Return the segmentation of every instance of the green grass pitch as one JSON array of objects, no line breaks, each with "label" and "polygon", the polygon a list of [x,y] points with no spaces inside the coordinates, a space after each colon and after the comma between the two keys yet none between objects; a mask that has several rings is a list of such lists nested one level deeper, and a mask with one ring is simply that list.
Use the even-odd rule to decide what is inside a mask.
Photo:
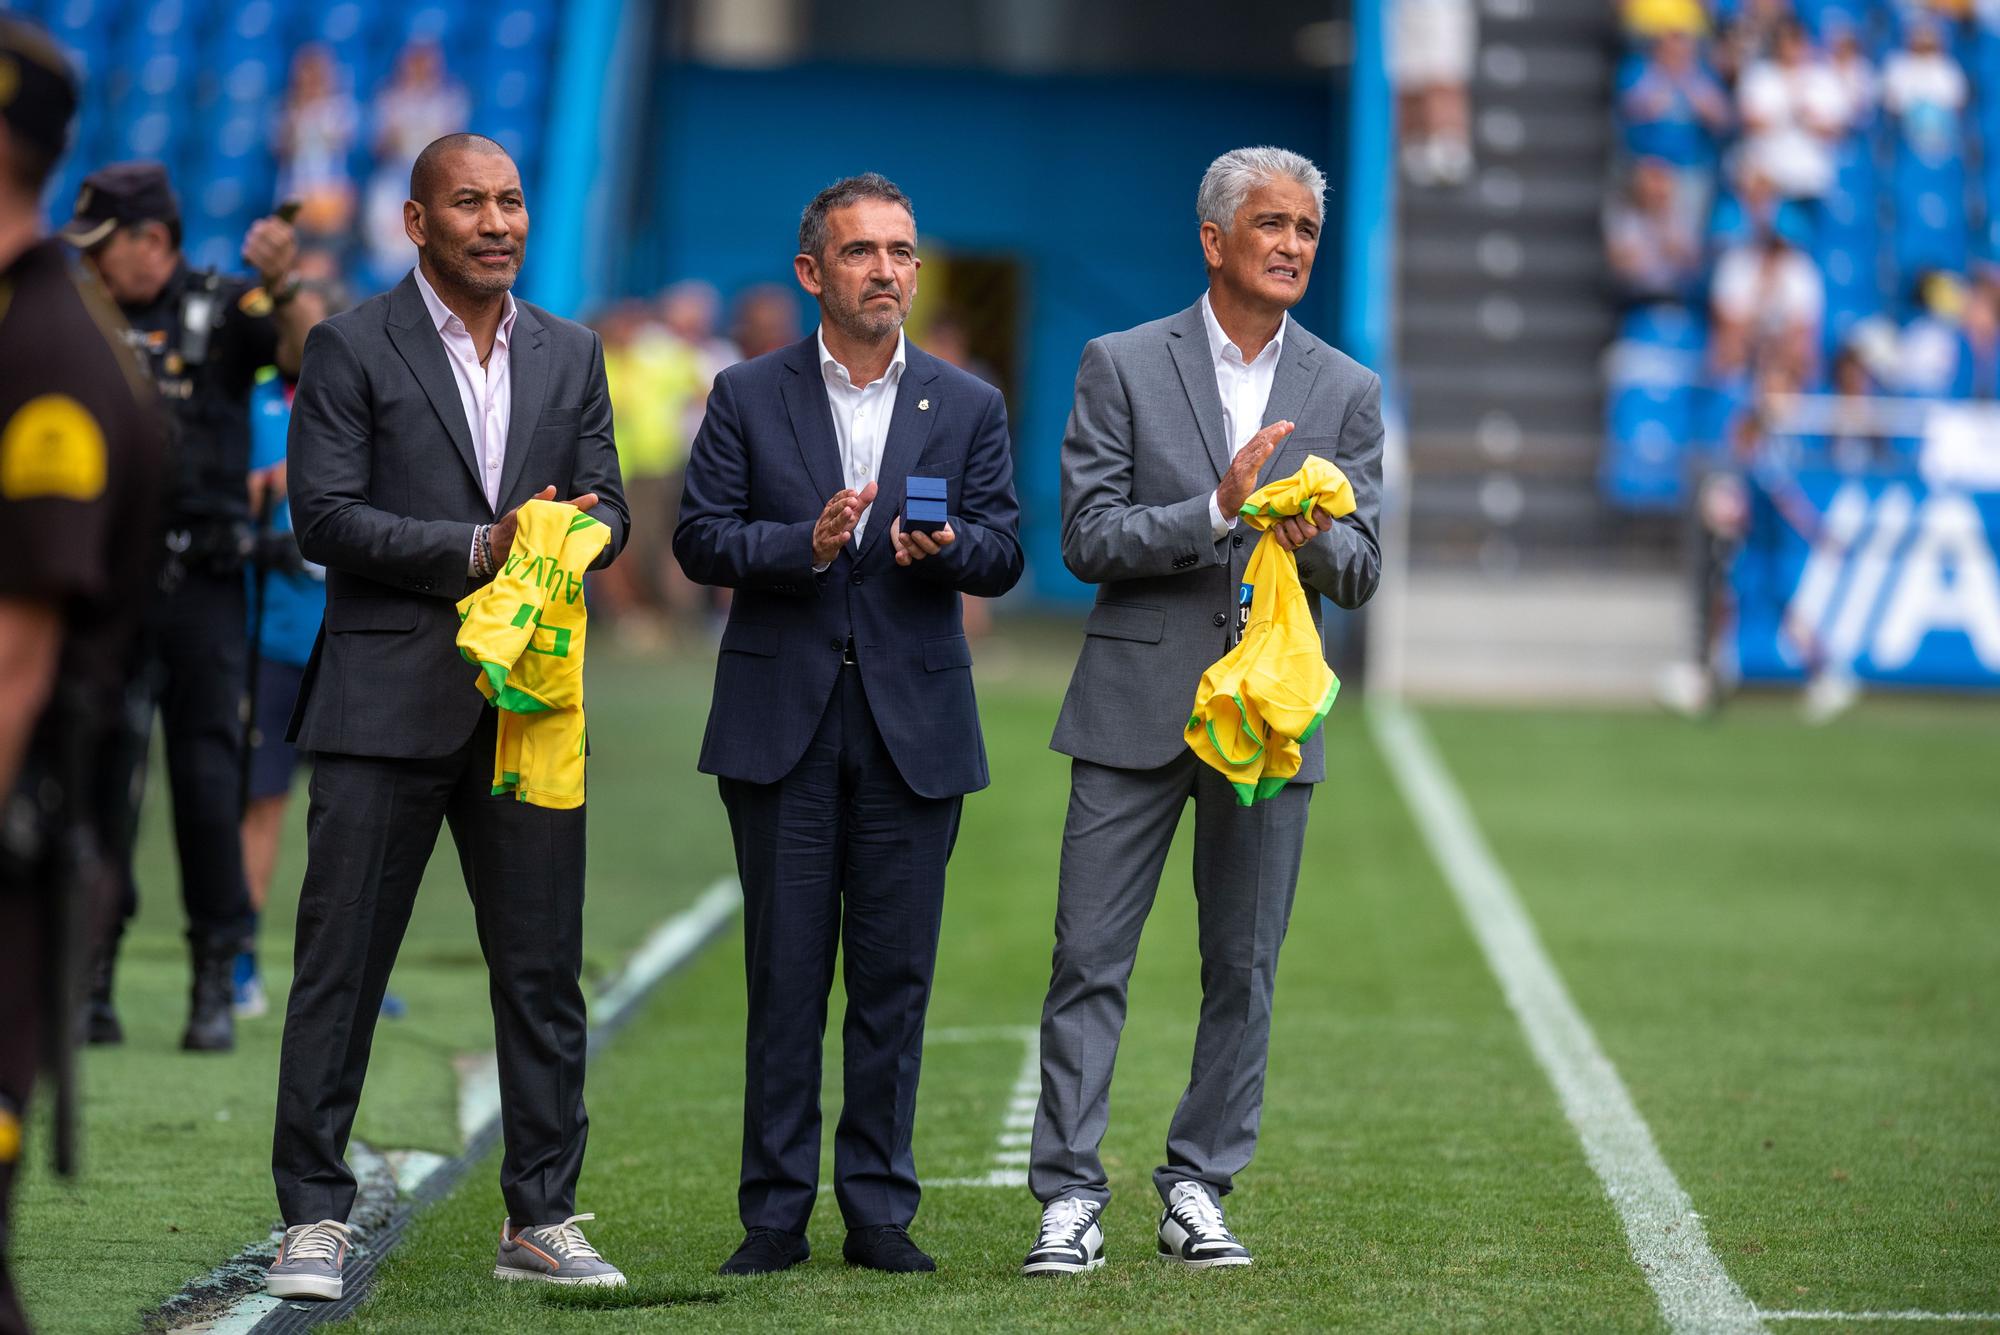
[{"label": "green grass pitch", "polygon": [[[1153,1258],[1151,1171],[1187,1066],[1198,989],[1186,837],[1171,859],[1136,971],[1106,1150],[1114,1182],[1106,1269],[1078,1281],[1028,1282],[1013,1274],[1037,1220],[1025,1190],[939,1184],[928,1191],[914,1231],[942,1267],[935,1277],[883,1277],[846,1268],[830,1192],[814,1218],[812,1262],[781,1277],[723,1281],[712,1271],[735,1243],[742,1000],[740,936],[732,931],[655,995],[591,1072],[592,1140],[578,1207],[599,1214],[590,1236],[635,1279],[625,1295],[551,1296],[487,1279],[501,1207],[491,1161],[418,1222],[352,1329],[379,1331],[839,1328],[1659,1329],[1658,1308],[1608,1202],[1399,799],[1352,700],[1328,718],[1334,777],[1320,788],[1281,978],[1260,1154],[1226,1206],[1258,1260],[1250,1271],[1184,1275]],[[2000,817],[2000,711],[1989,705],[1875,701],[1832,730],[1806,731],[1782,705],[1751,702],[1707,727],[1636,714],[1427,711],[1433,734],[1577,1001],[1699,1212],[1727,1272],[1763,1310],[2000,1312]],[[172,1051],[185,1004],[172,874],[154,812],[145,854],[147,901],[120,985],[129,1043],[88,1057],[88,1174],[73,1187],[30,1174],[15,1251],[30,1308],[48,1331],[130,1331],[149,1308],[273,1223],[267,1154],[278,1019],[246,1023],[237,1055],[198,1059]],[[995,786],[969,799],[951,881],[918,1126],[919,1170],[938,1181],[983,1177],[1006,1151],[1003,1122],[1046,979],[1066,762],[1045,749],[1060,679],[989,672],[981,690]],[[645,931],[730,868],[714,784],[692,772],[709,679],[705,660],[641,663],[606,656],[592,665],[593,777],[588,967],[602,978]],[[412,1014],[382,1027],[358,1133],[380,1148],[455,1149],[453,1057],[491,1045],[484,979],[448,845],[425,888],[394,984]],[[267,934],[267,971],[282,985],[290,914],[279,908]],[[838,1108],[838,1041],[828,1051],[828,1126]],[[279,875],[281,902],[301,866],[295,843]]]}]

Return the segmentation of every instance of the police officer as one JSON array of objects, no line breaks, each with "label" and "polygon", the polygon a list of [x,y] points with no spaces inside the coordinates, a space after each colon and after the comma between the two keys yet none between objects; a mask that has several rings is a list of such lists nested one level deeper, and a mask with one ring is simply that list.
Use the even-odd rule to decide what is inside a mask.
[{"label": "police officer", "polygon": [[[164,563],[148,621],[150,683],[162,720],[194,974],[185,1049],[217,1051],[234,1047],[231,988],[234,959],[253,929],[238,829],[247,659],[246,598],[242,567],[251,535],[250,395],[258,369],[270,363],[293,375],[320,305],[291,272],[298,248],[292,226],[275,216],[253,223],[241,251],[263,285],[191,268],[182,255],[179,207],[164,168],[155,162],[110,165],[86,177],[63,237],[81,250],[130,325],[129,338],[149,369],[169,415],[171,446]],[[115,931],[95,967],[87,1036],[96,1043],[121,1038],[110,995]],[[127,872],[125,917],[137,906]]]},{"label": "police officer", "polygon": [[21,1151],[22,1115],[38,1065],[64,1066],[71,1048],[69,943],[95,889],[109,898],[110,876],[91,873],[102,831],[123,823],[126,793],[90,786],[119,730],[121,693],[155,555],[165,441],[150,388],[117,339],[115,311],[75,287],[62,246],[42,236],[40,194],[61,153],[77,101],[77,85],[46,33],[0,14],[0,660],[0,1286],[0,1333],[27,1331],[6,1267],[9,1200]]}]

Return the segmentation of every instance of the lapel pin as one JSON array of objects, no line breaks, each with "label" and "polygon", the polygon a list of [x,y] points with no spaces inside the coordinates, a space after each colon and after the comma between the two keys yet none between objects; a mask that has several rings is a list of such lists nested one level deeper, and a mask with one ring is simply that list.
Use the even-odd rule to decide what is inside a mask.
[{"label": "lapel pin", "polygon": [[917,407],[919,411],[928,411],[930,406],[930,402],[928,398],[924,398],[919,400]]}]

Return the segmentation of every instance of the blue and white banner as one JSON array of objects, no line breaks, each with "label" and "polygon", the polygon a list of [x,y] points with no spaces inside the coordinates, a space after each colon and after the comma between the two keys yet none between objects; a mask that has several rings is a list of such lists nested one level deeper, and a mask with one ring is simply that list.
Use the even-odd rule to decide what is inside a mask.
[{"label": "blue and white banner", "polygon": [[1784,475],[1760,473],[1752,486],[1751,528],[1731,575],[1737,611],[1734,647],[1744,680],[1796,680],[1821,667],[1845,668],[1862,680],[1925,687],[2000,688],[2000,492],[1935,488],[1914,477],[1857,477],[1811,471]]}]

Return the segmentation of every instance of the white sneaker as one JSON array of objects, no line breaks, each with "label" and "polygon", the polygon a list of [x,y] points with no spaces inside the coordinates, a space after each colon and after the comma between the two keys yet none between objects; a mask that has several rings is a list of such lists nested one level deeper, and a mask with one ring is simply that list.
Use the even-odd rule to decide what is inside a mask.
[{"label": "white sneaker", "polygon": [[1104,1263],[1102,1231],[1098,1222],[1103,1206],[1097,1201],[1075,1197],[1066,1197],[1048,1203],[1043,1210],[1039,1239],[1020,1268],[1023,1275],[1081,1273],[1101,1267]]},{"label": "white sneaker", "polygon": [[1158,1255],[1192,1269],[1249,1265],[1253,1262],[1249,1250],[1228,1230],[1218,1203],[1200,1183],[1184,1179],[1172,1188],[1159,1228]]}]

